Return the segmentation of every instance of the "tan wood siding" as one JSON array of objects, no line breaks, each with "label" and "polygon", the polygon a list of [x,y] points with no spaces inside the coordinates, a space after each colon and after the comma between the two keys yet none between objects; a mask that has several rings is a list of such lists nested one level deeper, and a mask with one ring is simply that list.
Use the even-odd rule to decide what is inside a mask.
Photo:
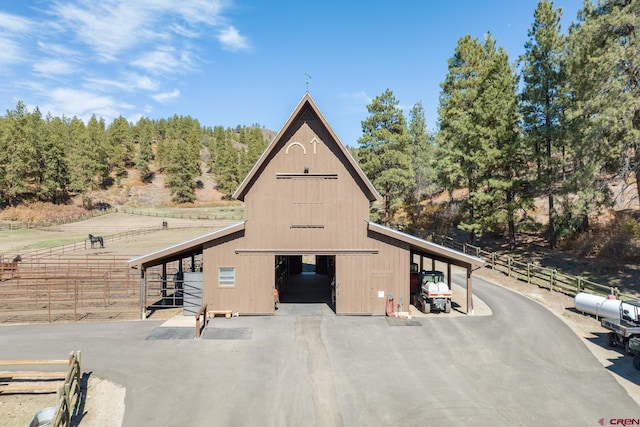
[{"label": "tan wood siding", "polygon": [[[369,239],[374,242],[379,251],[378,255],[373,258],[373,262],[371,276],[371,281],[382,284],[382,279],[379,277],[381,272],[389,272],[392,274],[384,276],[384,288],[375,291],[384,290],[387,297],[389,293],[392,293],[396,304],[402,303],[402,311],[407,311],[411,302],[409,298],[409,288],[410,258],[409,245],[375,233],[369,233]],[[385,314],[385,308],[381,308],[377,304],[375,314]]]},{"label": "tan wood siding", "polygon": [[363,255],[353,255],[336,256],[336,310],[337,314],[357,314],[366,315],[371,314],[371,289],[368,283],[371,266],[371,256]]},{"label": "tan wood siding", "polygon": [[[260,174],[260,179],[255,182],[245,198],[245,204],[247,237],[242,244],[245,249],[264,247],[279,249],[294,248],[312,250],[359,248],[366,244],[366,233],[363,228],[369,214],[369,201],[351,175],[346,163],[337,156],[337,143],[323,127],[314,125],[315,121],[310,119],[312,112],[305,110],[291,128],[296,130],[288,133],[272,151],[271,157]],[[304,175],[305,166],[310,173]]]},{"label": "tan wood siding", "polygon": [[[274,313],[273,297],[274,275],[274,256],[269,254],[253,255],[239,255],[234,252],[237,241],[207,248],[203,253],[204,275],[203,284],[204,302],[208,304],[210,310],[230,310],[237,311],[242,314],[270,314]],[[236,278],[234,287],[218,287],[218,267],[235,267]]]}]

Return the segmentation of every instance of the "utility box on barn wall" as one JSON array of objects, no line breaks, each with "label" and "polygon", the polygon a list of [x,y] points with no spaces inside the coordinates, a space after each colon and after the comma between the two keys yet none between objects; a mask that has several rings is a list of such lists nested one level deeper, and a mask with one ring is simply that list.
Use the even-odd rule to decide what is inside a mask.
[{"label": "utility box on barn wall", "polygon": [[183,316],[195,316],[198,312],[203,303],[203,272],[184,272],[183,289]]}]

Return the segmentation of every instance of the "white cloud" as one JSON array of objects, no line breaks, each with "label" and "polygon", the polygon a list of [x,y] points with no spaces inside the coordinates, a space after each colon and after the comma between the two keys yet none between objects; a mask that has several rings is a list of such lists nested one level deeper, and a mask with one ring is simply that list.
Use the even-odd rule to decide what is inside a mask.
[{"label": "white cloud", "polygon": [[36,26],[35,22],[19,16],[6,13],[0,11],[0,66],[5,66],[9,65],[20,64],[28,60],[29,54],[24,44],[24,40]]},{"label": "white cloud", "polygon": [[8,38],[2,37],[0,35],[0,46],[3,46],[0,50],[0,65],[18,64],[25,62],[27,58],[24,51],[19,44],[12,40]]},{"label": "white cloud", "polygon": [[[221,25],[224,19],[221,15],[224,6],[220,1],[202,0],[106,0],[99,2],[91,0],[79,0],[75,2],[57,3],[52,12],[75,37],[76,41],[88,45],[103,61],[116,61],[120,54],[134,48],[159,41],[165,42],[176,42],[175,37],[193,39],[201,36],[200,27],[215,27]],[[222,35],[227,41],[222,43],[233,50],[244,48],[247,42],[232,26],[222,31]]]},{"label": "white cloud", "polygon": [[128,92],[135,92],[139,90],[154,91],[158,89],[158,82],[147,76],[142,76],[135,73],[131,73],[127,74],[123,74],[121,79],[91,78],[86,79],[85,87],[103,92],[107,92],[116,89]]},{"label": "white cloud", "polygon": [[170,46],[165,46],[147,54],[132,62],[132,65],[141,68],[154,75],[165,74],[170,74],[190,69],[192,61],[187,52],[183,52],[178,54],[174,48]]},{"label": "white cloud", "polygon": [[177,89],[173,90],[175,91],[157,94],[152,96],[155,101],[162,103],[167,102],[180,96],[180,91]]},{"label": "white cloud", "polygon": [[29,19],[20,17],[20,16],[8,14],[0,11],[0,32],[7,33],[26,33],[30,31],[33,27],[35,23]]},{"label": "white cloud", "polygon": [[[168,2],[170,5],[172,10],[176,10],[186,21],[192,24],[202,23],[212,27],[218,25],[224,20],[221,15],[221,14],[225,6],[224,2],[212,0],[200,0],[182,1],[178,0],[174,2]],[[149,0],[153,3],[154,0]]]},{"label": "white cloud", "polygon": [[45,105],[40,107],[41,111],[46,111],[50,112],[55,116],[60,116],[64,115],[68,117],[76,116],[86,122],[94,113],[98,117],[104,118],[107,123],[116,117],[122,114],[123,110],[130,110],[132,106],[126,103],[120,102],[110,96],[97,95],[95,92],[79,90],[70,88],[56,88],[45,94],[47,101]]},{"label": "white cloud", "polygon": [[147,76],[134,75],[132,78],[135,83],[135,87],[140,89],[149,91],[153,91],[157,90],[158,86],[158,82],[154,80]]},{"label": "white cloud", "polygon": [[221,44],[224,49],[232,51],[236,51],[246,49],[249,47],[248,43],[245,37],[242,36],[234,26],[229,26],[219,32],[217,37]]},{"label": "white cloud", "polygon": [[57,3],[54,12],[62,23],[75,34],[75,41],[86,44],[93,48],[96,54],[104,60],[111,61],[116,59],[120,52],[136,45],[148,37],[145,29],[149,19],[149,12],[136,7],[137,2],[117,2],[111,1],[93,2],[69,3],[65,4]]},{"label": "white cloud", "polygon": [[94,114],[107,118],[134,111],[150,111],[155,102],[162,103],[181,97],[180,89],[172,90],[178,76],[200,69],[201,60],[212,64],[210,46],[218,40],[224,50],[236,51],[249,48],[248,40],[222,15],[230,3],[226,0],[78,0],[55,0],[50,2],[43,2],[30,10],[28,18],[0,12],[0,66],[6,79],[0,82],[0,97],[24,99],[55,115],[76,116],[85,119]]},{"label": "white cloud", "polygon": [[73,73],[76,70],[69,62],[57,59],[47,59],[34,64],[33,63],[32,69],[37,73],[45,75],[65,75]]},{"label": "white cloud", "polygon": [[367,106],[374,100],[363,91],[358,91],[360,92],[344,93],[339,95],[340,99],[346,100],[342,104],[346,114],[367,113]]},{"label": "white cloud", "polygon": [[67,57],[74,57],[78,56],[78,50],[74,49],[59,43],[52,43],[48,42],[38,41],[37,44],[38,48],[43,52],[51,55],[55,55]]}]

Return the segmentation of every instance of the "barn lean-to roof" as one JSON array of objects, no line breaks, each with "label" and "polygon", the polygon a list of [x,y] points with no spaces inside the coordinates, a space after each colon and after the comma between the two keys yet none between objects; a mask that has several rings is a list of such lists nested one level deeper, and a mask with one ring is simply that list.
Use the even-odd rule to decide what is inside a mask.
[{"label": "barn lean-to roof", "polygon": [[321,124],[327,131],[336,144],[344,158],[354,180],[356,180],[365,193],[370,202],[380,200],[381,196],[359,166],[351,154],[346,148],[320,111],[308,91],[302,98],[293,112],[254,165],[233,195],[234,198],[243,201],[245,196],[264,169],[265,163],[269,161],[273,152],[292,125],[303,110],[309,107],[319,119]]},{"label": "barn lean-to roof", "polygon": [[147,267],[175,261],[193,254],[202,254],[204,245],[214,240],[223,238],[242,231],[245,229],[245,220],[214,231],[146,254],[128,260],[127,263],[130,267]]},{"label": "barn lean-to roof", "polygon": [[434,259],[444,261],[461,267],[465,267],[469,266],[472,270],[485,266],[485,261],[477,257],[469,255],[459,251],[452,249],[446,247],[394,229],[369,221],[368,226],[369,230],[405,243],[409,245],[411,249],[426,253]]}]

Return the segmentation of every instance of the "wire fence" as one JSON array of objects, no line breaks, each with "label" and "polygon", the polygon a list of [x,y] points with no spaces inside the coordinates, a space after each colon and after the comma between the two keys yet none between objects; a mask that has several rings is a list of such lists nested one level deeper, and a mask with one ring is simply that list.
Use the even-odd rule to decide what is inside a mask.
[{"label": "wire fence", "polygon": [[27,229],[38,229],[45,228],[73,223],[109,214],[117,211],[113,209],[103,209],[101,210],[91,210],[84,213],[70,216],[57,220],[45,220],[25,222],[0,220],[0,231],[13,231]]}]

